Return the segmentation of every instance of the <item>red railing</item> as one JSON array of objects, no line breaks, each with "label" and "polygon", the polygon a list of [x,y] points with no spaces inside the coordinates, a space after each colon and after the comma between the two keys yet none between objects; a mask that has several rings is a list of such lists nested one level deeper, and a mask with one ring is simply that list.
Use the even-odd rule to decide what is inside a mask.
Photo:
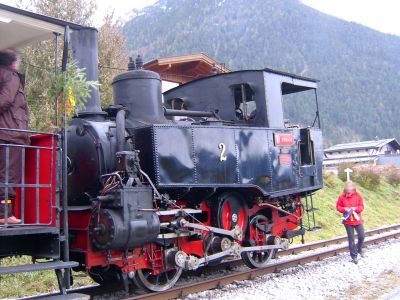
[{"label": "red railing", "polygon": [[[25,131],[30,135],[31,145],[25,145],[11,144],[0,140],[1,169],[2,175],[0,178],[0,188],[3,189],[4,199],[0,199],[4,203],[11,202],[12,205],[7,205],[3,206],[5,223],[0,223],[0,227],[33,226],[31,225],[57,227],[59,222],[58,213],[59,200],[57,196],[58,172],[58,159],[57,150],[58,134],[30,131]],[[10,177],[11,172],[10,168],[19,168],[21,174],[20,181],[17,182]],[[9,224],[6,219],[12,215],[22,220],[21,224]],[[20,155],[17,164],[11,164],[14,155]],[[10,199],[9,195],[14,194],[11,189],[15,189],[15,199]],[[0,130],[11,130],[1,128]]]}]

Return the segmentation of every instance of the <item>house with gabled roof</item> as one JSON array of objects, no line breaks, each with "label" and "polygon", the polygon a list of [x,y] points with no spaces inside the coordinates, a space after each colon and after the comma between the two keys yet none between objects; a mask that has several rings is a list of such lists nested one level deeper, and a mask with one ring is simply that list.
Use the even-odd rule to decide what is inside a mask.
[{"label": "house with gabled roof", "polygon": [[154,71],[161,76],[163,92],[177,86],[199,78],[210,76],[220,73],[232,72],[224,63],[220,63],[203,53],[197,53],[195,54],[165,57],[159,58],[146,63],[143,66],[144,69]]}]

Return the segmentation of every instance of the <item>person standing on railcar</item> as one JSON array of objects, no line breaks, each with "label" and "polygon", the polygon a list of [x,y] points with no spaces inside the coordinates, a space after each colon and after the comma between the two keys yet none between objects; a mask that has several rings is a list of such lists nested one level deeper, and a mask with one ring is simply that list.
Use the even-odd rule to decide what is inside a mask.
[{"label": "person standing on railcar", "polygon": [[[363,249],[363,245],[365,236],[361,214],[364,209],[364,203],[362,198],[360,194],[356,192],[356,187],[352,181],[347,181],[344,186],[344,191],[339,197],[337,201],[336,208],[339,212],[343,214],[342,221],[345,227],[347,233],[350,255],[353,261],[356,265],[358,262],[358,255],[364,257]],[[355,230],[358,236],[358,240],[357,245],[355,242]]]},{"label": "person standing on railcar", "polygon": [[[18,52],[13,49],[0,50],[0,128],[5,128],[0,131],[0,184],[19,184],[21,177],[21,165],[22,155],[21,148],[12,145],[24,145],[29,144],[29,135],[25,132],[6,129],[15,129],[28,130],[28,107],[25,96],[24,89],[24,76],[18,72],[20,63],[20,57]],[[20,223],[22,222],[13,215],[13,204],[16,194],[15,187],[10,187],[0,186],[0,224],[4,224],[7,218],[7,223],[11,225]],[[6,159],[8,147],[8,162]]]}]

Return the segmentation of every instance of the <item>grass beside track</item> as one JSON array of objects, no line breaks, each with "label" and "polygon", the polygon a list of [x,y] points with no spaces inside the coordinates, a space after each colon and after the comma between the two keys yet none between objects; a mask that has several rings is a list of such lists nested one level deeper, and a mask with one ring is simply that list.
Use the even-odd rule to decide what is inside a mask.
[{"label": "grass beside track", "polygon": [[[381,227],[387,225],[395,224],[400,222],[400,187],[395,187],[383,181],[375,191],[371,191],[359,187],[358,190],[364,198],[366,206],[363,216],[366,230]],[[306,237],[306,242],[328,239],[345,234],[344,228],[340,221],[341,215],[337,213],[335,208],[337,197],[341,193],[344,183],[335,177],[330,177],[328,183],[323,190],[317,192],[314,197],[314,206],[320,209],[316,213],[317,225],[322,227],[322,230],[315,232],[307,232]],[[34,273],[25,273],[1,276],[0,279],[0,299],[21,297],[57,291],[58,289],[56,278],[53,271],[43,271]],[[29,263],[30,257],[20,257],[18,258],[7,258],[0,260],[0,265],[5,266],[20,264]],[[93,283],[90,278],[81,274],[74,278],[74,288],[87,285]],[[301,239],[296,239],[294,243],[299,243]]]},{"label": "grass beside track", "polygon": [[[27,296],[31,296],[43,293],[58,292],[58,286],[55,273],[54,271],[39,271],[41,272],[25,273],[20,273],[0,276],[0,299],[12,299]],[[31,263],[31,258],[27,256],[6,258],[0,260],[0,266],[10,266],[22,264],[27,264]],[[74,287],[90,285],[95,284],[92,280],[84,274],[80,273],[74,273],[79,276],[74,277]]]}]

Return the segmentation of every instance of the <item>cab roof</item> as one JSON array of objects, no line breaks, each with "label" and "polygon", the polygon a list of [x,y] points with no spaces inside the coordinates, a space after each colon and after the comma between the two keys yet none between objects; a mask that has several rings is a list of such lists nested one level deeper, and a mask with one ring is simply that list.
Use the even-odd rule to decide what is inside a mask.
[{"label": "cab roof", "polygon": [[207,80],[214,77],[225,77],[230,76],[234,74],[249,73],[266,73],[281,79],[282,81],[282,92],[284,95],[303,91],[317,88],[317,84],[319,80],[294,74],[269,68],[265,68],[261,69],[257,69],[241,70],[224,73],[221,73],[196,79],[189,82],[173,88],[165,92],[164,94],[167,94],[171,91],[178,90],[182,88],[180,87],[194,85],[201,81]]}]

